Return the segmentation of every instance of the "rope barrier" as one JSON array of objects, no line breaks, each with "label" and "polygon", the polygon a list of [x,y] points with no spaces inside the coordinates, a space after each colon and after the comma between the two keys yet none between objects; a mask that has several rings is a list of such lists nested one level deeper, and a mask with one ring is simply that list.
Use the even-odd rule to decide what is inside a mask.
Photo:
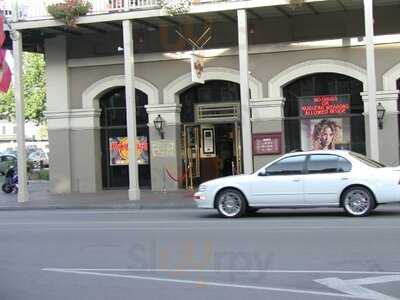
[{"label": "rope barrier", "polygon": [[181,174],[183,175],[179,177],[180,176],[175,177],[172,175],[170,171],[166,168],[164,169],[168,177],[172,180],[176,182],[179,182],[185,179],[186,175],[185,173]]}]

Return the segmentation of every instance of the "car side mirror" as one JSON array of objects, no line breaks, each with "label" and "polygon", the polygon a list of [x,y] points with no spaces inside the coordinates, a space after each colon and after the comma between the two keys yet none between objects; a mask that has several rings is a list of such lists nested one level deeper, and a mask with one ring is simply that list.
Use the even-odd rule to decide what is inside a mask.
[{"label": "car side mirror", "polygon": [[266,169],[263,170],[258,173],[258,176],[267,176],[268,174]]}]

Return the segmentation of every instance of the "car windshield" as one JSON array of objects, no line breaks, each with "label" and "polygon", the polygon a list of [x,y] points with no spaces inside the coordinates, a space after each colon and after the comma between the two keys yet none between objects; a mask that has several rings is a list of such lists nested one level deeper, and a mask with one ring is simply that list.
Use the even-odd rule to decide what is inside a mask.
[{"label": "car windshield", "polygon": [[386,167],[385,165],[381,163],[368,158],[365,156],[357,153],[351,152],[350,151],[350,155],[363,163],[371,167],[376,168],[381,168]]}]

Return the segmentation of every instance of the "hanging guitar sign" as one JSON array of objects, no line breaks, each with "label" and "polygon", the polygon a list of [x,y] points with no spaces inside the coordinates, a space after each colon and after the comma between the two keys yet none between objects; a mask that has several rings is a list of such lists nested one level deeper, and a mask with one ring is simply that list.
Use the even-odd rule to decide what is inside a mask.
[{"label": "hanging guitar sign", "polygon": [[205,62],[204,58],[201,54],[201,51],[206,44],[211,40],[212,36],[208,34],[211,29],[210,25],[201,35],[198,39],[194,41],[190,38],[185,36],[180,32],[176,29],[175,31],[178,35],[181,38],[193,48],[192,54],[190,55],[191,61],[191,67],[192,81],[198,83],[204,84],[205,81],[204,76]]}]

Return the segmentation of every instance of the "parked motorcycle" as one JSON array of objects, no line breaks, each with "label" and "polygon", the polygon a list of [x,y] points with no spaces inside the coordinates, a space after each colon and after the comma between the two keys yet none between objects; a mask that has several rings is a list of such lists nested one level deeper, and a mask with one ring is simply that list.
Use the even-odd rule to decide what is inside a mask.
[{"label": "parked motorcycle", "polygon": [[16,170],[17,169],[13,166],[11,166],[7,171],[5,177],[5,181],[2,186],[2,191],[7,194],[12,192],[17,193],[18,193],[18,176]]}]

